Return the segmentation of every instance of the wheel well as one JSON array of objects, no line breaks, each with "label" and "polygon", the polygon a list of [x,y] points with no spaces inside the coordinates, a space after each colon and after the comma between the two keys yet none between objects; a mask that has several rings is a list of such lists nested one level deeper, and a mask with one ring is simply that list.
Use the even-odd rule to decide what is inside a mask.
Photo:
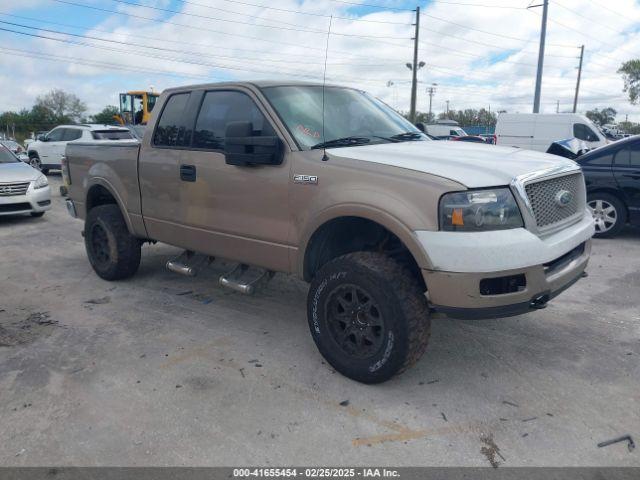
[{"label": "wheel well", "polygon": [[117,204],[115,197],[104,187],[100,185],[93,185],[89,190],[87,195],[86,208],[86,212],[88,212],[93,208],[97,206],[109,204]]},{"label": "wheel well", "polygon": [[427,290],[419,267],[409,250],[397,236],[387,229],[374,221],[359,217],[339,217],[324,224],[316,230],[309,241],[305,253],[303,276],[306,281],[310,281],[321,267],[333,259],[346,254],[361,251],[374,251],[386,254],[406,267],[415,277],[422,289]]}]

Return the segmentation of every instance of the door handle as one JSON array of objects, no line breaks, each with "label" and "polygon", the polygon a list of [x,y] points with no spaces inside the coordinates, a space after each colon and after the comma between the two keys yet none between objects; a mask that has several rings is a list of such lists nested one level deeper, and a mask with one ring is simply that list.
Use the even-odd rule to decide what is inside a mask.
[{"label": "door handle", "polygon": [[180,177],[182,181],[195,182],[197,177],[196,172],[196,167],[193,165],[181,165],[180,168]]}]

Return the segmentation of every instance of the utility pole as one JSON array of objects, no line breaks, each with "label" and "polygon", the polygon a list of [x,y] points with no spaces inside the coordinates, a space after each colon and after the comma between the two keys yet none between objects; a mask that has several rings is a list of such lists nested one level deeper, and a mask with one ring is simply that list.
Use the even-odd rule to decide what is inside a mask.
[{"label": "utility pole", "polygon": [[411,94],[410,117],[411,122],[415,124],[416,118],[417,87],[418,56],[420,13],[420,8],[418,5],[416,9],[415,34],[414,39],[414,52],[412,68],[412,81]]},{"label": "utility pole", "polygon": [[433,97],[436,91],[436,88],[437,84],[433,82],[432,86],[427,89],[427,91],[429,95],[429,120],[431,123],[432,109],[432,103]]},{"label": "utility pole", "polygon": [[449,111],[449,107],[450,101],[448,100],[446,100],[446,114],[448,119]]},{"label": "utility pole", "polygon": [[[542,78],[544,62],[545,46],[547,25],[548,9],[548,0],[543,0],[543,8],[541,32],[540,38],[539,55],[538,61],[536,83],[534,100],[533,113],[539,113],[540,109],[541,93]],[[534,7],[540,6],[539,4]]]},{"label": "utility pole", "polygon": [[583,64],[584,50],[584,45],[581,46],[581,51],[579,63],[577,81],[574,102],[573,109],[573,113],[576,113],[580,86],[582,69]]}]

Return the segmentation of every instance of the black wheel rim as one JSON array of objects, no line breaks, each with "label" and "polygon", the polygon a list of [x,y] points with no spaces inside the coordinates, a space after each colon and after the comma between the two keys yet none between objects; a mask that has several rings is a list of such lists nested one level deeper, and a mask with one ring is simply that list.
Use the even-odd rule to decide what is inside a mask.
[{"label": "black wheel rim", "polygon": [[107,264],[110,260],[110,253],[108,237],[106,232],[102,226],[96,223],[91,230],[91,245],[95,260],[100,264]]},{"label": "black wheel rim", "polygon": [[386,332],[385,323],[380,308],[371,295],[364,289],[358,286],[349,284],[338,287],[329,294],[325,307],[325,319],[331,336],[341,351],[351,357],[362,359],[373,357],[382,347]]}]

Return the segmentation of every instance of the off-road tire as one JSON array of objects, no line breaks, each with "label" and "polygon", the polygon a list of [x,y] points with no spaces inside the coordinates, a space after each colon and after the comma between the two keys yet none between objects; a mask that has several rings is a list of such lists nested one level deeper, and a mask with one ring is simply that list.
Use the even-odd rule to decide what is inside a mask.
[{"label": "off-road tire", "polygon": [[118,206],[114,204],[108,204],[95,207],[89,211],[86,219],[84,232],[85,246],[90,263],[97,274],[102,278],[109,281],[125,279],[135,274],[139,266],[141,257],[141,241],[130,233]]},{"label": "off-road tire", "polygon": [[[312,336],[321,354],[338,372],[354,380],[368,384],[381,383],[402,372],[417,362],[425,352],[430,335],[430,320],[428,303],[418,281],[405,267],[386,255],[372,252],[357,252],[338,257],[322,267],[312,281],[307,299],[308,321]],[[380,348],[368,358],[358,358],[349,354],[340,346],[330,330],[331,297],[335,292],[353,286],[363,289],[378,306],[384,327]]]},{"label": "off-road tire", "polygon": [[616,221],[608,230],[600,232],[596,229],[595,238],[612,238],[619,234],[626,224],[627,222],[627,209],[624,203],[616,196],[603,192],[596,192],[588,194],[587,203],[589,205],[593,202],[600,200],[615,208],[616,216]]},{"label": "off-road tire", "polygon": [[40,218],[41,217],[46,213],[44,212],[31,212],[31,216],[36,218]]}]

